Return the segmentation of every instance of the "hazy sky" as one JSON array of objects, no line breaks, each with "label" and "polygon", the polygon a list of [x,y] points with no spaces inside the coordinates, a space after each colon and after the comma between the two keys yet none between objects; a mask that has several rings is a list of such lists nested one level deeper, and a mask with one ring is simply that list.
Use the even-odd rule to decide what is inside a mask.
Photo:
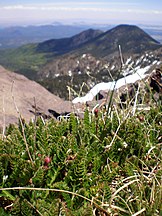
[{"label": "hazy sky", "polygon": [[162,25],[162,0],[103,0],[99,1],[95,0],[0,0],[0,25],[12,25],[43,24],[52,23],[57,21],[76,22],[102,23],[107,24],[119,24],[123,23],[136,24],[153,24]]}]

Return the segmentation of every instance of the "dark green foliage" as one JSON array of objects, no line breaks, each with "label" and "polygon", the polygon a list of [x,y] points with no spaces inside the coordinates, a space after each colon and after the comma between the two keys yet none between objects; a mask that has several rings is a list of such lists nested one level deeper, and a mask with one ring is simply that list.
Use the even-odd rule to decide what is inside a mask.
[{"label": "dark green foliage", "polygon": [[35,49],[37,45],[38,44],[28,44],[16,49],[2,50],[0,52],[0,64],[9,69],[10,70],[20,73],[26,76],[31,79],[35,79],[36,78],[36,74],[39,70],[46,62],[47,61],[46,54],[42,53],[36,53]]},{"label": "dark green foliage", "polygon": [[[67,91],[67,87],[69,87],[75,91],[75,92],[79,92],[80,96],[84,95],[84,94],[90,90],[89,87],[91,82],[91,85],[95,83],[96,84],[102,82],[107,82],[112,81],[112,79],[109,74],[107,70],[107,69],[102,68],[96,73],[92,72],[91,71],[90,76],[84,72],[81,74],[75,73],[74,72],[72,77],[68,76],[67,74],[58,76],[58,77],[49,76],[47,79],[47,77],[36,79],[38,82],[48,90],[54,94],[58,96],[67,100],[69,99],[69,92]],[[115,79],[120,78],[118,70],[117,71],[113,71],[113,78]],[[73,93],[71,90],[71,94],[73,95]],[[84,86],[83,84],[84,82]]]},{"label": "dark green foliage", "polygon": [[[26,124],[25,122],[17,127],[12,125],[8,128],[5,139],[0,139],[0,188],[25,187],[31,188],[31,190],[12,190],[0,192],[0,211],[1,215],[77,215],[78,216],[87,215],[103,215],[103,211],[111,212],[111,216],[116,213],[119,215],[131,215],[145,208],[143,215],[158,215],[160,212],[161,198],[160,180],[162,173],[160,161],[161,157],[160,151],[162,129],[161,124],[161,107],[153,108],[148,112],[139,113],[146,119],[142,123],[139,119],[139,114],[127,117],[123,122],[122,115],[117,116],[113,110],[111,114],[106,116],[106,123],[102,111],[98,112],[98,116],[94,116],[86,109],[83,120],[79,119],[72,114],[68,121],[62,120],[60,123],[53,120],[45,123],[40,119],[33,123]],[[49,164],[45,164],[44,159],[48,156],[51,160]],[[59,189],[67,192],[59,192],[49,191],[49,189]],[[119,117],[121,122],[117,135],[115,135],[119,125]],[[92,202],[89,202],[82,197],[89,198]],[[41,188],[48,189],[42,192]],[[74,193],[84,196],[83,197],[78,196]],[[33,188],[40,188],[39,191]],[[13,207],[6,207],[10,205]],[[122,209],[118,209],[115,206]]]}]

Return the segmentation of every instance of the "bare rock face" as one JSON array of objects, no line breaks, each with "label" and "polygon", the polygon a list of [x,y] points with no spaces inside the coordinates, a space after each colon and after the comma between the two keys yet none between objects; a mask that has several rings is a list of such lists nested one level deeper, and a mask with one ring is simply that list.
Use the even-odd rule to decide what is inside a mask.
[{"label": "bare rock face", "polygon": [[162,70],[161,69],[157,69],[155,73],[154,72],[150,78],[150,85],[153,89],[154,90],[159,93],[161,92],[162,94]]},{"label": "bare rock face", "polygon": [[59,113],[66,112],[72,112],[71,102],[65,101],[49,92],[43,87],[37,83],[28,79],[22,75],[17,74],[13,72],[8,71],[1,66],[0,67],[0,127],[4,127],[10,123],[16,123],[20,115],[27,121],[35,118],[35,111],[42,113],[46,116],[50,116],[49,109],[54,110]]}]

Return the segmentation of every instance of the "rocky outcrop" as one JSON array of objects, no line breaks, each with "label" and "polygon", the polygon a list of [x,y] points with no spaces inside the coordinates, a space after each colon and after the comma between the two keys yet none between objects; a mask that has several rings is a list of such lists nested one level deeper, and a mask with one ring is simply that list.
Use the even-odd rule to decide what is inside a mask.
[{"label": "rocky outcrop", "polygon": [[162,70],[161,69],[157,69],[155,73],[154,72],[150,78],[150,85],[153,89],[154,90],[159,93],[162,93]]}]

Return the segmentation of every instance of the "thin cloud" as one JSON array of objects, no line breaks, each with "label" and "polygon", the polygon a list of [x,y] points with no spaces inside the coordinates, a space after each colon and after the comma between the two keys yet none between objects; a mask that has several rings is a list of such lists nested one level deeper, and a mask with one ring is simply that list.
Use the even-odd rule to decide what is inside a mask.
[{"label": "thin cloud", "polygon": [[115,22],[132,23],[130,22],[137,23],[159,23],[162,18],[162,10],[159,9],[161,8],[149,9],[141,7],[133,6],[129,3],[129,7],[126,1],[124,2],[128,6],[119,5],[119,0],[118,1],[109,3],[109,2],[104,3],[94,2],[94,4],[90,1],[86,3],[84,2],[73,2],[73,4],[68,2],[68,4],[61,1],[50,4],[51,3],[39,4],[24,4],[6,5],[0,6],[0,12],[1,16],[0,23],[2,24],[7,23],[11,24],[24,23],[30,24],[37,23],[50,23],[56,20],[68,21],[72,22],[78,20],[88,22],[94,22],[101,23],[110,22],[117,23]]},{"label": "thin cloud", "polygon": [[[108,2],[103,1],[99,2],[93,1],[78,2],[74,1],[60,2],[58,1],[57,3],[55,0],[55,3],[37,3],[39,4],[35,3],[31,4],[32,3],[26,4],[23,5],[45,5],[43,6],[47,5],[45,6],[52,5],[50,6],[55,5],[116,5],[114,6],[119,5],[129,5],[127,6],[134,5],[140,5],[140,3],[127,1],[123,2],[122,0],[122,2],[116,1],[111,2],[107,1]],[[10,5],[8,5],[4,3],[3,6],[9,6],[10,8]],[[11,3],[11,7],[15,5],[13,3],[12,5]],[[0,4],[1,6],[1,2]]]},{"label": "thin cloud", "polygon": [[34,10],[32,9],[36,10],[34,9],[39,9],[39,7],[30,6],[18,5],[9,5],[11,6],[7,6],[1,7],[1,9],[8,10]]},{"label": "thin cloud", "polygon": [[70,12],[77,11],[83,11],[100,12],[107,12],[118,13],[122,13],[126,12],[127,13],[144,14],[153,14],[158,15],[162,14],[162,11],[158,10],[146,10],[134,9],[116,8],[92,7],[68,7],[64,6],[64,7],[53,4],[51,5],[37,5],[33,6],[25,5],[14,5],[1,7],[0,9],[5,10],[30,10],[55,11],[72,11]]}]

